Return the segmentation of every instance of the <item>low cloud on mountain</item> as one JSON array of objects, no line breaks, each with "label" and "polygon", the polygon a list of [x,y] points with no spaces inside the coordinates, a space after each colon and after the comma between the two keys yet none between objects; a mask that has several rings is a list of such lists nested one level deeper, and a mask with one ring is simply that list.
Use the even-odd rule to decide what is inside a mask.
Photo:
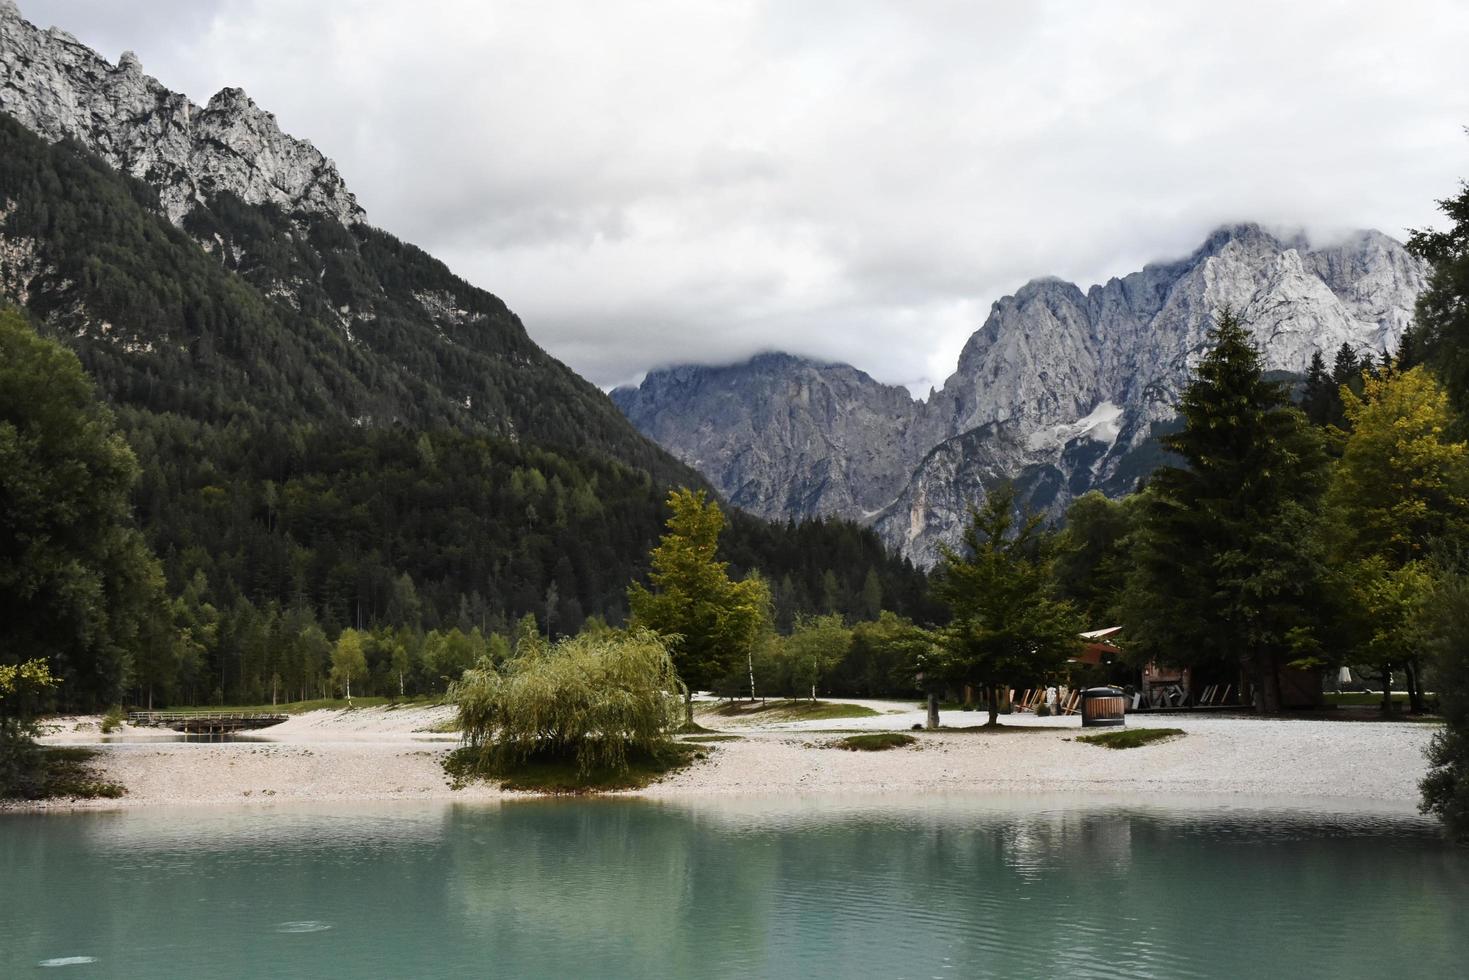
[{"label": "low cloud on mountain", "polygon": [[69,25],[112,59],[132,48],[149,73],[202,103],[221,86],[238,85],[333,159],[374,223],[423,246],[473,281],[502,295],[544,346],[605,386],[671,361],[727,361],[770,347],[853,363],[880,379],[925,391],[953,370],[958,351],[998,297],[1043,273],[1089,283],[1189,249],[1215,224],[1236,218],[1313,228],[1375,227],[1395,236],[1434,219],[1433,203],[1469,171],[1469,60],[1462,57],[1469,9],[1459,2],[1174,4],[746,3],[695,5],[664,0],[619,4],[236,0],[122,6],[101,0],[26,0],[20,7],[32,22]]}]

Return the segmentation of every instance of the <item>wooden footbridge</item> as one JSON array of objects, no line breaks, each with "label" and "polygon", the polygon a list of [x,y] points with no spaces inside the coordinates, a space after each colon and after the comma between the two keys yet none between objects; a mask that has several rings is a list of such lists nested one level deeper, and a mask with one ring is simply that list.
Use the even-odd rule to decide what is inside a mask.
[{"label": "wooden footbridge", "polygon": [[129,724],[137,726],[170,728],[177,732],[202,734],[220,734],[264,728],[284,722],[289,718],[289,714],[254,712],[161,712],[144,711],[128,713]]}]

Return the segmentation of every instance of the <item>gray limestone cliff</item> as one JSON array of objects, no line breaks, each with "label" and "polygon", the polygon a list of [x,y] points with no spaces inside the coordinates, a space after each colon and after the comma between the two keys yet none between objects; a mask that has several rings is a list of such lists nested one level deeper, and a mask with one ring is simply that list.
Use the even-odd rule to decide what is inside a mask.
[{"label": "gray limestone cliff", "polygon": [[1367,230],[1321,246],[1248,223],[1217,229],[1194,253],[1085,290],[1055,279],[1035,280],[998,302],[964,348],[955,373],[924,403],[853,368],[769,355],[729,368],[681,367],[652,372],[640,387],[613,396],[636,425],[750,509],[769,517],[833,514],[871,522],[888,542],[922,564],[935,562],[939,543],[956,540],[967,509],[997,480],[1016,480],[1030,506],[1055,512],[1087,489],[1124,493],[1163,458],[1152,437],[1169,423],[1218,309],[1232,307],[1251,328],[1271,371],[1303,373],[1317,350],[1329,356],[1343,344],[1379,352],[1395,349],[1425,282],[1426,268],[1391,237]]},{"label": "gray limestone cliff", "polygon": [[282,133],[273,115],[260,109],[238,88],[224,88],[201,107],[145,74],[133,53],[125,51],[114,66],[68,33],[55,28],[41,30],[24,19],[12,0],[0,0],[0,109],[48,140],[74,139],[117,169],[157,188],[164,212],[177,225],[194,206],[221,191],[232,191],[248,204],[274,204],[288,211],[301,210],[327,214],[346,224],[361,220],[363,213],[332,163],[311,144]]}]

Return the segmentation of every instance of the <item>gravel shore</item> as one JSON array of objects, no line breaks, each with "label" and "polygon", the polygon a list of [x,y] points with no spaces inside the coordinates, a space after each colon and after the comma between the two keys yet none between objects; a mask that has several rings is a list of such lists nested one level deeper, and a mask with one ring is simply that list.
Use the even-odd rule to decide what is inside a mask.
[{"label": "gravel shore", "polygon": [[[704,716],[703,723],[740,736],[709,745],[709,758],[641,792],[655,798],[806,794],[977,792],[1176,794],[1311,799],[1348,805],[1352,800],[1412,807],[1426,766],[1423,751],[1435,728],[1424,724],[1177,716],[1130,720],[1130,727],[1180,727],[1186,735],[1133,750],[1111,750],[1074,741],[1081,732],[1077,718],[1005,717],[1006,731],[919,731],[917,745],[883,752],[848,752],[830,747],[846,731],[907,730],[924,716],[913,705],[863,701],[881,714],[850,720],[764,723]],[[148,740],[151,730],[125,729],[117,739],[103,743],[94,718],[57,719],[43,742],[96,745],[102,775],[129,790],[121,800],[48,802],[46,808],[419,799],[472,800],[511,796],[483,783],[455,791],[442,771],[442,757],[456,745],[454,735],[435,734],[453,714],[445,706],[310,712],[256,734],[255,740],[206,744]],[[980,713],[954,713],[942,718],[950,726],[976,725],[985,719]]]}]

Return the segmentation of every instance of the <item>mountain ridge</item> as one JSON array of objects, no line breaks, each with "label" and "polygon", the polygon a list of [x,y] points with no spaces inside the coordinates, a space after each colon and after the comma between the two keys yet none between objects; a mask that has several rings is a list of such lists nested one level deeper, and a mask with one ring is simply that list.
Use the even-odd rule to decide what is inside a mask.
[{"label": "mountain ridge", "polygon": [[0,0],[0,45],[7,55],[0,62],[0,109],[51,142],[72,138],[119,171],[144,180],[158,190],[162,209],[175,225],[212,195],[228,190],[250,204],[268,204],[332,216],[347,225],[366,217],[331,160],[310,143],[283,133],[272,114],[261,109],[240,88],[224,87],[202,107],[145,74],[135,54],[124,51],[115,65],[67,32],[55,27],[43,30],[26,20],[13,0]]},{"label": "mountain ridge", "polygon": [[[893,400],[887,387],[850,366],[770,360],[713,368],[671,368],[685,383],[678,390],[667,386],[668,369],[651,372],[638,389],[624,389],[613,398],[638,427],[757,513],[772,517],[825,513],[871,522],[890,544],[924,565],[937,560],[939,544],[955,540],[967,507],[998,479],[1018,480],[1029,504],[1054,513],[1087,488],[1124,492],[1146,472],[1139,457],[1162,458],[1144,445],[1170,420],[1190,369],[1204,349],[1214,313],[1228,305],[1256,335],[1268,370],[1303,374],[1312,353],[1340,348],[1395,349],[1427,278],[1424,264],[1378,230],[1360,230],[1316,246],[1302,233],[1271,231],[1256,223],[1240,222],[1217,227],[1190,253],[1084,289],[1057,277],[1038,277],[997,301],[961,351],[955,370],[928,399]],[[790,391],[818,390],[840,371],[852,371],[843,384],[827,384],[828,402],[814,415],[792,402]],[[877,418],[866,440],[845,419]],[[719,403],[695,395],[703,389],[721,391]]]}]

